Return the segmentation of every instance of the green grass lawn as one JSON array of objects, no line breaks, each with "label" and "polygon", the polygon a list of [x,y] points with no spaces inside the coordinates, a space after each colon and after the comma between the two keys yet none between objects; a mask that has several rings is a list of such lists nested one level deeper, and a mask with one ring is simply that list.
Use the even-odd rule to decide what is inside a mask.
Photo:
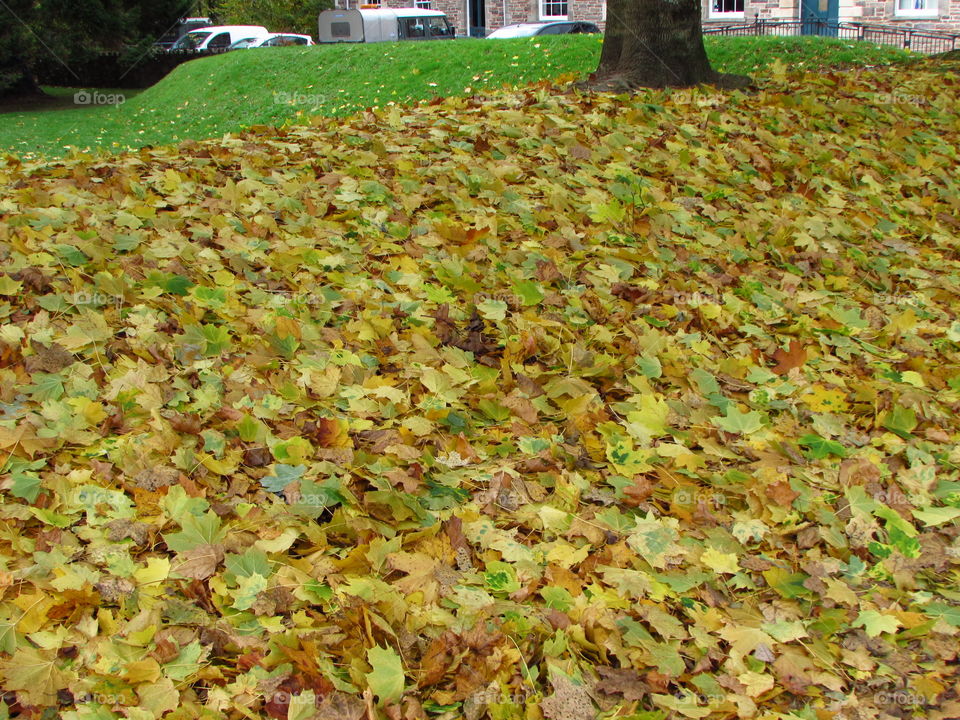
[{"label": "green grass lawn", "polygon": [[[145,91],[99,91],[104,94],[124,92],[127,100],[121,105],[73,105],[73,89],[58,89],[48,105],[12,108],[0,115],[0,149],[24,156],[59,156],[73,148],[115,150],[212,137],[258,124],[282,124],[313,115],[343,116],[367,107],[411,103],[439,96],[464,95],[566,76],[581,77],[595,69],[602,41],[602,36],[563,36],[497,41],[464,39],[452,42],[320,46],[235,52],[185,63],[157,85]],[[721,71],[761,75],[776,58],[790,65],[810,68],[888,64],[910,59],[909,53],[865,44],[815,38],[707,38],[707,49],[715,66]]]}]

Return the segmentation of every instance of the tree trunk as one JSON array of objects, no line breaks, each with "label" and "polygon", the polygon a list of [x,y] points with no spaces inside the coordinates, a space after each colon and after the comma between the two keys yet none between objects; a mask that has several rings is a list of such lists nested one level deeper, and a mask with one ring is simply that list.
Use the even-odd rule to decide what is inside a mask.
[{"label": "tree trunk", "polygon": [[599,67],[590,84],[595,89],[622,90],[640,87],[687,87],[702,83],[722,83],[722,76],[713,70],[707,57],[702,37],[700,0],[607,0],[607,24]]}]

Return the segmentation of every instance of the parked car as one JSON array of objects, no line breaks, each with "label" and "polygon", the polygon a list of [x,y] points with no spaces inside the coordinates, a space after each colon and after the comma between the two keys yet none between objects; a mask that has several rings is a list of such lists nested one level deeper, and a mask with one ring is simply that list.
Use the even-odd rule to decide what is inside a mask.
[{"label": "parked car", "polygon": [[161,37],[154,45],[161,49],[166,50],[170,49],[181,37],[191,31],[213,25],[212,19],[205,17],[191,17],[181,19],[177,25],[170,31]]},{"label": "parked car", "polygon": [[230,50],[266,47],[307,46],[314,45],[313,39],[308,35],[285,33],[272,33],[265,37],[249,38],[241,40],[233,44],[229,48]]},{"label": "parked car", "polygon": [[514,38],[549,35],[570,34],[595,34],[600,32],[599,27],[592,23],[580,21],[559,21],[555,22],[523,23],[504,26],[490,33],[487,37],[493,39]]},{"label": "parked car", "polygon": [[363,8],[350,10],[326,10],[320,13],[318,21],[318,43],[395,41],[400,40],[435,40],[456,38],[456,31],[442,11],[417,8],[398,8],[384,9]]},{"label": "parked car", "polygon": [[172,51],[226,50],[232,45],[244,39],[261,38],[271,35],[264,26],[211,26],[189,32],[178,40],[172,47]]}]

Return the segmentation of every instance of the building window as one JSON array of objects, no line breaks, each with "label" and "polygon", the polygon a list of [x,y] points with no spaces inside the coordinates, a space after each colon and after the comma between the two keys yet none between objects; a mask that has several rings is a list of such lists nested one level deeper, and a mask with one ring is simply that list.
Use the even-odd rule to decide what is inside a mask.
[{"label": "building window", "polygon": [[415,0],[414,7],[421,9],[431,9],[431,0]]},{"label": "building window", "polygon": [[540,5],[540,16],[541,20],[558,20],[567,19],[568,15],[568,2],[565,0],[541,0]]},{"label": "building window", "polygon": [[895,0],[895,12],[896,16],[907,17],[938,17],[938,0]]},{"label": "building window", "polygon": [[710,13],[710,17],[731,18],[740,17],[744,17],[744,0],[712,0]]}]

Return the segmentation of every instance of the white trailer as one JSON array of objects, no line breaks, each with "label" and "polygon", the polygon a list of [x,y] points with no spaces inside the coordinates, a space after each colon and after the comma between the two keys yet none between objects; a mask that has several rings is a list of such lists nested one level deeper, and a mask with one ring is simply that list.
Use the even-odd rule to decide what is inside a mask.
[{"label": "white trailer", "polygon": [[361,9],[327,10],[320,13],[318,21],[318,43],[396,41],[401,40],[427,40],[454,39],[456,31],[442,11],[414,8],[359,8]]}]

